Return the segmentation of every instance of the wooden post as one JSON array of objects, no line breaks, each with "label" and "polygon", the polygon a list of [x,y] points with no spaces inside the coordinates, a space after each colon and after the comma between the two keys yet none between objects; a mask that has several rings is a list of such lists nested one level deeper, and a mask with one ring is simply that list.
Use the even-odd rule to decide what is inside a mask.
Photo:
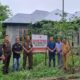
[{"label": "wooden post", "polygon": [[46,58],[47,54],[46,52],[45,54],[45,67],[47,65],[46,61],[47,57]]},{"label": "wooden post", "polygon": [[47,64],[47,57],[48,51],[46,51],[45,56],[45,67]]},{"label": "wooden post", "polygon": [[24,43],[24,29],[22,29],[22,46]]}]

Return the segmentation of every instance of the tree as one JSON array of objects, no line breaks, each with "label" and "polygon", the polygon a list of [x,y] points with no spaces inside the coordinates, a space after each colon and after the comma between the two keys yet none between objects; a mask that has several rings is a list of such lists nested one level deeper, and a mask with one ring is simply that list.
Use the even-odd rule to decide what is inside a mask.
[{"label": "tree", "polygon": [[1,31],[4,35],[5,31],[5,29],[2,29],[2,21],[3,21],[9,17],[11,16],[11,12],[8,6],[6,5],[2,5],[0,2],[0,33]]},{"label": "tree", "polygon": [[8,6],[6,5],[2,5],[0,2],[0,21],[2,21],[8,18],[11,14],[11,12]]}]

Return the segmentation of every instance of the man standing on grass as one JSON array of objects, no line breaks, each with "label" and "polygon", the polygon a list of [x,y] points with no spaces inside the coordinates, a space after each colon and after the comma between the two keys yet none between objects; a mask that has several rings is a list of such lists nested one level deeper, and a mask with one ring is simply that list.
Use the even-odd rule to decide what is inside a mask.
[{"label": "man standing on grass", "polygon": [[9,40],[9,36],[7,35],[6,34],[3,44],[3,48],[2,46],[3,50],[3,54],[5,58],[4,62],[3,60],[4,65],[3,68],[3,73],[6,74],[9,72],[9,66],[11,55],[11,45]]},{"label": "man standing on grass", "polygon": [[62,42],[63,43],[62,46],[62,50],[63,62],[64,66],[63,64],[63,67],[66,71],[68,68],[68,62],[70,49],[70,46],[67,40],[65,39],[63,39]]},{"label": "man standing on grass", "polygon": [[16,41],[13,45],[12,47],[13,57],[13,69],[14,71],[19,70],[20,62],[20,56],[22,49],[22,45],[20,43],[20,38],[18,37],[17,36]]},{"label": "man standing on grass", "polygon": [[23,56],[23,67],[25,70],[26,66],[26,62],[28,56],[28,68],[29,70],[32,69],[33,63],[33,59],[32,48],[32,44],[31,40],[29,36],[28,37],[27,35],[26,40],[23,45],[23,51],[24,49]]},{"label": "man standing on grass", "polygon": [[53,65],[55,68],[55,58],[56,52],[55,54],[56,50],[55,52],[56,48],[56,45],[52,36],[51,36],[49,41],[48,44],[49,57],[49,67],[51,67],[51,62],[53,59]]},{"label": "man standing on grass", "polygon": [[60,38],[57,38],[56,47],[57,54],[58,58],[58,66],[61,67],[62,65],[62,43]]}]

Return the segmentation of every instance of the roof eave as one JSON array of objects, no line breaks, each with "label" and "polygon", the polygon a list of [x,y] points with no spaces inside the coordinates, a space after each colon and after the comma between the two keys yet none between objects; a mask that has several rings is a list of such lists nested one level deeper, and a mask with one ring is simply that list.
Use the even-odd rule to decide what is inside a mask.
[{"label": "roof eave", "polygon": [[3,22],[2,25],[2,27],[13,26],[26,26],[30,24],[32,23],[13,23],[9,22],[11,23],[7,22],[9,23]]}]

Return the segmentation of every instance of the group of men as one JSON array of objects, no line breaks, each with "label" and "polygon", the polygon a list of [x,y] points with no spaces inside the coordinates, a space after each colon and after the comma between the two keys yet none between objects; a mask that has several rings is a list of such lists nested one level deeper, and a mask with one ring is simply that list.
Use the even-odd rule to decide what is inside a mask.
[{"label": "group of men", "polygon": [[[2,45],[2,52],[0,48],[0,53],[3,52],[3,53],[2,57],[0,54],[0,60],[3,60],[3,65],[4,63],[3,69],[3,73],[6,74],[9,72],[9,65],[11,57],[11,53],[13,53],[13,69],[14,71],[19,70],[20,66],[20,56],[23,51],[23,69],[26,69],[26,64],[27,58],[28,56],[28,68],[29,70],[32,69],[33,63],[33,55],[32,50],[33,48],[31,38],[28,36],[27,36],[25,41],[24,41],[21,45],[19,36],[16,37],[15,43],[11,46],[11,44],[9,40],[9,36],[7,35],[6,34],[4,41]],[[70,50],[70,47],[67,41],[65,40],[67,39],[60,40],[62,39],[58,38],[57,39],[56,43],[51,35],[51,37],[49,39],[47,48],[49,56],[48,55],[49,61],[49,67],[51,67],[51,62],[53,59],[53,64],[54,68],[56,66],[56,62],[55,57],[56,59],[56,52],[58,56],[58,64],[59,66],[63,66],[65,70],[66,69],[68,68],[67,63],[67,59],[68,59],[67,57]]]},{"label": "group of men", "polygon": [[68,56],[70,51],[70,47],[69,42],[65,39],[58,38],[56,39],[58,40],[54,41],[53,37],[50,37],[50,39],[48,43],[48,47],[49,57],[49,67],[51,67],[51,62],[53,59],[53,65],[55,68],[56,64],[56,54],[57,56],[58,61],[57,59],[58,62],[58,66],[61,67],[63,67],[66,71],[68,68],[68,58],[69,60]]},{"label": "group of men", "polygon": [[16,38],[15,42],[11,47],[11,44],[9,40],[9,36],[7,35],[6,34],[4,41],[2,45],[2,50],[3,54],[4,55],[0,56],[0,60],[3,60],[3,65],[4,63],[3,69],[3,73],[6,74],[9,72],[9,65],[11,57],[11,53],[13,53],[13,69],[14,71],[19,70],[20,66],[20,56],[23,50],[23,68],[26,69],[26,61],[28,56],[28,69],[32,69],[32,63],[33,65],[32,58],[32,45],[31,40],[29,36],[26,37],[26,39],[23,44],[20,43],[20,39],[18,35]]}]

